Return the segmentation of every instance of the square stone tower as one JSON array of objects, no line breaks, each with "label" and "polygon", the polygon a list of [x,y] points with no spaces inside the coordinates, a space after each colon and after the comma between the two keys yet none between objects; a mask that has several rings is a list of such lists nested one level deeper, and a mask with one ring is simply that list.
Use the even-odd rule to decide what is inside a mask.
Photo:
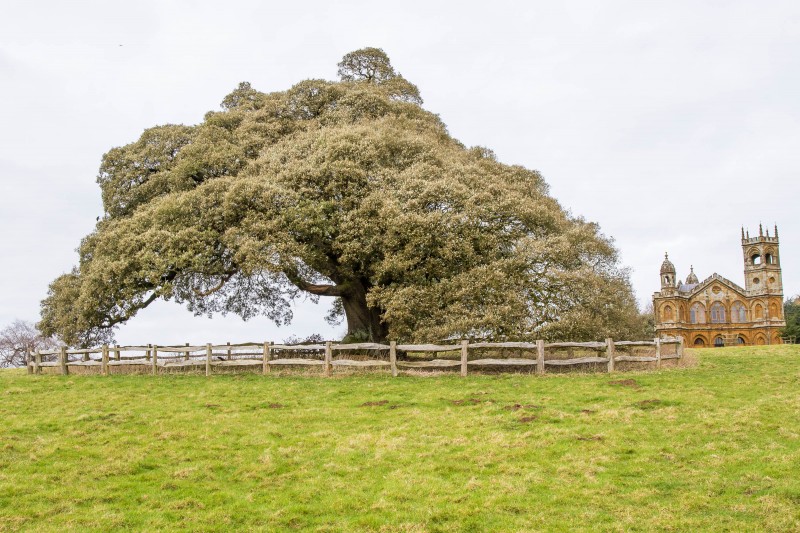
[{"label": "square stone tower", "polygon": [[773,295],[782,296],[783,292],[780,260],[779,255],[779,241],[777,225],[774,229],[774,236],[769,236],[769,230],[764,234],[763,227],[759,224],[759,236],[750,238],[749,233],[742,230],[742,246],[745,269],[745,288],[750,296],[768,296]]}]

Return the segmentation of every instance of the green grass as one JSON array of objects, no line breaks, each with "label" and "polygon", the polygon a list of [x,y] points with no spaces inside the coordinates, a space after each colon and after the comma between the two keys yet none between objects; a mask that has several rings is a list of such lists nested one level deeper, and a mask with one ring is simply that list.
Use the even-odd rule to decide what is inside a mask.
[{"label": "green grass", "polygon": [[214,376],[29,376],[19,371],[0,371],[0,531],[145,530],[497,531],[564,530],[788,531],[800,529],[800,345],[698,351],[699,366],[654,372],[547,376],[511,375],[398,377],[374,374],[332,378],[242,375]]}]

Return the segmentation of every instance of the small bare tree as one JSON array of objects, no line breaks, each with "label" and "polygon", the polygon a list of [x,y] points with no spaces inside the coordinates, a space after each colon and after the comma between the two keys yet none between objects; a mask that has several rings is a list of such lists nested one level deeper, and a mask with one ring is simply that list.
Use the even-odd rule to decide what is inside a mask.
[{"label": "small bare tree", "polygon": [[25,366],[27,361],[27,354],[38,349],[52,349],[59,345],[55,338],[42,336],[33,323],[21,320],[16,320],[10,325],[0,331],[0,367],[14,367]]}]

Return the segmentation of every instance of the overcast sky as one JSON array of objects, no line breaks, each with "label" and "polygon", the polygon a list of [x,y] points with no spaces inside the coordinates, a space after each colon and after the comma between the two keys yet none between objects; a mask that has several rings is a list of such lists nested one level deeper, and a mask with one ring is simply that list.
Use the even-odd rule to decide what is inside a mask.
[{"label": "overcast sky", "polygon": [[[35,321],[50,281],[77,263],[76,248],[102,211],[96,176],[101,157],[108,149],[135,141],[145,128],[167,123],[195,124],[242,80],[262,91],[284,90],[304,78],[336,79],[336,65],[345,53],[368,45],[384,48],[397,70],[419,87],[427,109],[440,115],[454,136],[466,144],[491,147],[501,161],[539,170],[550,184],[552,195],[574,214],[599,223],[604,233],[614,237],[642,305],[659,289],[659,268],[666,250],[684,279],[691,263],[701,279],[715,272],[743,285],[740,226],[757,232],[759,222],[779,225],[785,295],[800,294],[800,2],[794,1],[533,2],[264,2],[154,2],[4,1],[0,23],[0,250],[0,328],[17,318]],[[121,343],[217,342],[282,338],[319,332],[329,338],[343,331],[324,324],[322,309],[300,303],[293,325],[279,329],[264,319],[243,322],[237,317],[197,318],[173,303],[157,303],[118,330]]]}]

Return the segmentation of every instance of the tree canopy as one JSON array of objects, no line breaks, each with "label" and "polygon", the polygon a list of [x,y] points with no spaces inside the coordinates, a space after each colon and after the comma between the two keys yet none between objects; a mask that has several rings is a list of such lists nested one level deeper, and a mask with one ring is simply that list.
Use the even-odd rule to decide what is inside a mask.
[{"label": "tree canopy", "polygon": [[784,337],[794,337],[796,342],[800,342],[800,295],[795,296],[795,297],[787,299],[784,303],[784,315],[786,326],[781,331],[781,335]]},{"label": "tree canopy", "polygon": [[548,193],[548,186],[538,171],[500,163],[487,148],[468,148],[451,136],[438,116],[422,108],[418,89],[394,71],[383,50],[368,48],[347,54],[339,65],[340,82],[310,79],[281,92],[261,93],[244,82],[223,100],[221,111],[210,112],[195,126],[163,125],[147,129],[137,141],[104,154],[98,177],[105,213],[79,246],[79,265],[53,281],[42,305],[41,331],[77,346],[111,341],[114,328],[157,299],[175,300],[197,314],[234,313],[244,318],[265,315],[280,325],[292,320],[291,301],[298,298],[336,297],[331,319],[346,318],[349,338],[431,340],[454,336],[577,339],[628,336],[640,324],[627,272],[619,267],[616,249],[595,224],[570,215]]}]

